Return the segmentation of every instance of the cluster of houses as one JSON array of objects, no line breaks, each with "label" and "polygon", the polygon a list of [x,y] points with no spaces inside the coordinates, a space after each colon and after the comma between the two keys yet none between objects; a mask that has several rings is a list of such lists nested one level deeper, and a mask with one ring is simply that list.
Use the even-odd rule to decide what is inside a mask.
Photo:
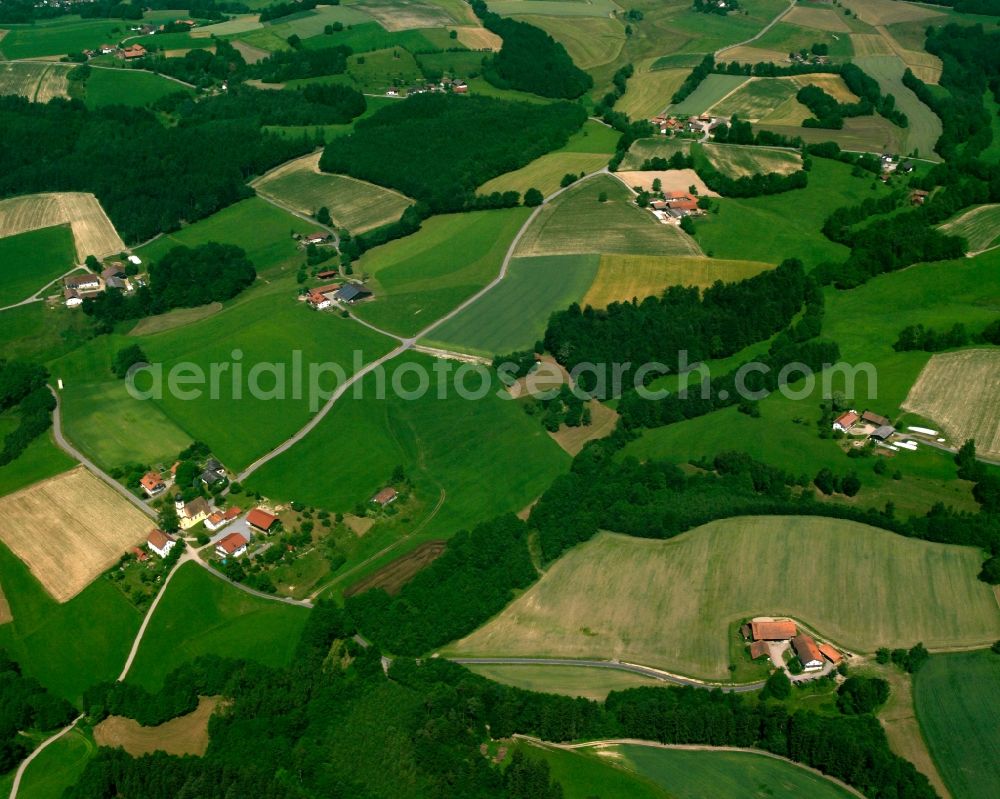
[{"label": "cluster of houses", "polygon": [[649,206],[655,216],[662,222],[677,222],[684,217],[701,215],[705,212],[698,206],[698,197],[687,192],[664,192],[662,199],[654,199],[649,202]]},{"label": "cluster of houses", "polygon": [[[757,618],[742,626],[741,632],[745,640],[749,642],[751,658],[772,657],[772,646],[787,644],[802,663],[804,671],[811,672],[821,671],[827,668],[827,663],[834,668],[842,662],[843,656],[836,648],[827,643],[817,643],[810,635],[799,632],[796,623],[790,619]],[[779,668],[782,663],[774,662]]]},{"label": "cluster of houses", "polygon": [[[93,297],[109,288],[113,288],[126,292],[131,292],[134,287],[126,272],[124,263],[117,261],[111,264],[102,271],[100,275],[88,272],[81,274],[73,274],[63,279],[63,296],[66,307],[79,307],[85,299]],[[143,263],[138,256],[128,255],[128,261],[135,266],[139,266]]]},{"label": "cluster of houses", "polygon": [[[304,301],[315,310],[325,310],[336,305],[342,307],[362,301],[371,297],[373,293],[362,284],[349,282],[333,283],[315,288],[300,296],[300,300]],[[332,273],[326,272],[319,275],[328,274]]]},{"label": "cluster of houses", "polygon": [[[914,171],[915,167],[911,160],[903,159],[900,156],[888,153],[885,153],[880,156],[880,179],[884,182],[888,181],[894,173],[908,174]],[[926,197],[928,193],[924,192],[922,196]]]},{"label": "cluster of houses", "polygon": [[[854,408],[844,412],[834,419],[832,425],[832,430],[854,437],[866,438],[887,449],[894,451],[904,450],[915,451],[919,445],[908,434],[897,431],[889,419],[870,410],[865,410],[859,414]],[[936,431],[929,431],[924,428],[910,428],[910,430],[927,434],[936,434]]]},{"label": "cluster of houses", "polygon": [[469,90],[468,84],[462,79],[455,79],[445,78],[436,83],[417,84],[411,87],[402,87],[392,86],[386,90],[385,95],[389,97],[397,97],[428,93],[442,93],[467,94]]},{"label": "cluster of houses", "polygon": [[[268,535],[274,531],[279,521],[275,515],[260,508],[255,508],[246,515],[242,530],[231,532],[215,542],[214,553],[221,558],[238,558],[245,555],[252,536],[256,533]],[[182,529],[187,529],[200,521],[205,522],[205,527],[214,532],[219,530],[239,518],[243,512],[237,507],[232,507],[224,511],[212,510],[203,498],[199,498],[189,503],[177,502]],[[154,528],[147,536],[146,549],[164,559],[177,543],[178,537]],[[139,561],[145,561],[148,557],[144,551],[136,547],[132,550]]]},{"label": "cluster of houses", "polygon": [[[128,46],[104,44],[95,49],[87,49],[82,52],[89,58],[94,58],[101,55],[113,55],[117,58],[126,61],[131,61],[145,57],[148,52],[143,45],[136,43]],[[135,36],[149,36],[164,32],[169,28],[167,24],[156,25],[146,23],[130,27],[130,32]],[[178,19],[169,24],[170,32],[178,32],[184,29],[189,30],[197,25],[197,21],[190,19]]]},{"label": "cluster of houses", "polygon": [[[151,499],[161,494],[173,484],[180,461],[176,461],[171,467],[169,479],[165,479],[159,471],[153,470],[146,472],[140,479],[139,483],[147,497]],[[210,458],[205,462],[203,470],[200,475],[201,482],[210,489],[225,480],[227,476],[226,470],[216,458]]]},{"label": "cluster of houses", "polygon": [[697,116],[691,116],[683,119],[670,115],[661,115],[648,119],[659,134],[668,136],[673,134],[690,133],[705,134],[727,121],[725,118],[704,114]]}]

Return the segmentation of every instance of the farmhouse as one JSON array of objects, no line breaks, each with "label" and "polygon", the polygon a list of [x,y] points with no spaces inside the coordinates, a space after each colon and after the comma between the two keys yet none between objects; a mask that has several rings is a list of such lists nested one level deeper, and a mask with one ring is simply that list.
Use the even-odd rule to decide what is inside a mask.
[{"label": "farmhouse", "polygon": [[166,489],[166,485],[158,472],[150,471],[143,475],[140,479],[140,485],[147,496],[151,498],[161,493]]},{"label": "farmhouse", "polygon": [[818,643],[818,649],[825,659],[829,661],[832,665],[837,666],[843,659],[843,657],[838,650],[828,643]]},{"label": "farmhouse", "polygon": [[315,291],[310,291],[306,298],[306,302],[315,310],[323,310],[330,307],[332,303],[330,299],[324,295]]},{"label": "farmhouse", "polygon": [[345,285],[335,294],[335,298],[338,302],[352,304],[371,296],[372,292],[360,285],[351,283]]},{"label": "farmhouse", "polygon": [[394,488],[388,487],[381,490],[375,495],[372,497],[371,502],[380,506],[385,507],[395,501],[399,497],[397,492]]},{"label": "farmhouse", "polygon": [[225,470],[217,459],[211,458],[206,462],[204,470],[201,475],[201,481],[207,485],[211,486],[223,480],[226,475]]},{"label": "farmhouse", "polygon": [[858,421],[860,417],[855,410],[849,410],[835,419],[832,425],[833,430],[847,433]]},{"label": "farmhouse", "polygon": [[457,94],[468,94],[468,85],[464,83],[452,83],[452,91]]},{"label": "farmhouse", "polygon": [[145,551],[137,546],[133,546],[130,550],[136,558],[138,562],[142,563],[148,561],[150,555]]},{"label": "farmhouse", "polygon": [[102,271],[101,277],[106,288],[114,288],[128,291],[130,287],[126,279],[126,273],[118,266],[113,265]]},{"label": "farmhouse", "polygon": [[755,620],[751,622],[752,637],[756,641],[768,641],[787,640],[796,636],[797,632],[797,628],[794,622],[788,619],[780,619],[776,620],[765,620],[759,621]]},{"label": "farmhouse", "polygon": [[65,278],[64,283],[66,289],[80,293],[97,292],[101,290],[102,286],[101,278],[97,275],[92,273],[87,273],[80,275],[73,275]]},{"label": "farmhouse", "polygon": [[238,533],[231,533],[219,541],[216,547],[216,553],[223,558],[230,557],[238,558],[246,553],[248,541],[243,536]]},{"label": "farmhouse", "polygon": [[211,507],[203,497],[199,497],[185,504],[179,499],[175,505],[178,514],[180,527],[183,529],[187,529],[201,522],[207,518],[211,512]]},{"label": "farmhouse", "polygon": [[120,57],[126,60],[133,60],[144,57],[148,51],[140,44],[134,44],[122,49],[119,53]]},{"label": "farmhouse", "polygon": [[315,232],[303,237],[301,241],[306,245],[313,244],[318,244],[326,242],[330,235],[327,231],[317,231]]},{"label": "farmhouse", "polygon": [[811,637],[804,634],[791,638],[791,645],[806,671],[815,671],[823,668],[823,660],[820,651]]},{"label": "farmhouse", "polygon": [[242,511],[238,506],[233,506],[224,511],[215,511],[206,518],[204,524],[207,529],[214,532],[220,529],[238,517]]},{"label": "farmhouse", "polygon": [[158,529],[153,529],[149,534],[147,538],[147,547],[161,558],[165,558],[173,547],[177,544],[174,537]]},{"label": "farmhouse", "polygon": [[910,192],[910,203],[914,206],[919,206],[924,204],[929,194],[927,190],[916,189]]},{"label": "farmhouse", "polygon": [[252,527],[264,533],[270,533],[275,524],[279,522],[277,517],[259,508],[254,508],[247,516],[246,521]]}]

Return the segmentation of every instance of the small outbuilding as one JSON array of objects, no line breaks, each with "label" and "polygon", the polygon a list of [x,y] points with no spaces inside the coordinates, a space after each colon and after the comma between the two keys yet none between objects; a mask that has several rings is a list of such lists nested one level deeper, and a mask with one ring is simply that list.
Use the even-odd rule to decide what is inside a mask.
[{"label": "small outbuilding", "polygon": [[882,416],[871,411],[865,410],[861,416],[861,420],[876,427],[886,426],[890,424],[890,420],[886,417]]},{"label": "small outbuilding", "polygon": [[398,497],[398,493],[393,487],[388,487],[379,491],[377,494],[372,497],[371,502],[380,506],[385,507],[395,501]]},{"label": "small outbuilding", "polygon": [[273,527],[279,522],[277,517],[259,508],[255,508],[248,513],[246,520],[248,525],[266,534],[271,532]]},{"label": "small outbuilding", "polygon": [[885,441],[891,437],[896,431],[893,426],[886,424],[878,427],[870,434],[870,438],[876,441]]},{"label": "small outbuilding", "polygon": [[837,649],[828,643],[818,643],[818,649],[825,659],[829,661],[832,665],[836,666],[843,661],[843,657]]}]

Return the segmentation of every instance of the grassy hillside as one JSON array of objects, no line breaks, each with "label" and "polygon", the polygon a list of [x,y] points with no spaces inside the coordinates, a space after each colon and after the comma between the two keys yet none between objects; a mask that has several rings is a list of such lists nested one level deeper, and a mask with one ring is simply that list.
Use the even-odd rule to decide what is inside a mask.
[{"label": "grassy hillside", "polygon": [[675,793],[669,793],[651,780],[624,768],[609,759],[600,758],[589,752],[568,750],[518,741],[517,748],[532,759],[547,762],[552,779],[561,783],[565,799],[590,799],[594,797],[628,797],[632,799],[675,799]]},{"label": "grassy hillside", "polygon": [[159,690],[167,674],[178,666],[202,654],[251,659],[271,666],[283,666],[289,662],[308,614],[306,609],[250,595],[226,583],[195,564],[184,564],[174,577],[151,620],[127,679],[152,691]]},{"label": "grassy hillside", "polygon": [[72,730],[44,750],[29,766],[25,772],[19,787],[18,796],[22,799],[61,799],[64,791],[77,782],[90,759],[97,753],[97,747],[91,736],[78,728]]},{"label": "grassy hillside", "polygon": [[[572,550],[547,569],[542,579],[482,628],[447,648],[449,652],[485,656],[557,656],[623,659],[705,678],[726,679],[730,657],[726,632],[731,623],[752,615],[791,615],[846,648],[870,652],[880,646],[910,646],[921,639],[928,647],[981,644],[1000,637],[1000,613],[991,589],[976,579],[982,557],[976,549],[921,542],[852,522],[809,517],[745,517],[714,522],[665,542],[604,533]],[[916,584],[926,587],[921,600],[907,587]]]},{"label": "grassy hillside", "polygon": [[644,686],[663,686],[664,682],[636,674],[618,670],[566,666],[532,665],[468,664],[466,668],[493,681],[533,691],[583,697],[599,701],[605,699],[609,692]]},{"label": "grassy hillside", "polygon": [[[19,302],[39,291],[71,268],[76,262],[74,238],[69,225],[58,225],[0,239],[0,307]],[[52,293],[60,293],[61,286],[53,289]]]},{"label": "grassy hillside", "polygon": [[996,723],[1000,708],[1000,656],[987,651],[934,655],[917,674],[914,685],[914,696],[918,720],[934,761],[954,799],[971,799],[991,794],[1000,782],[1000,762],[995,755],[1000,745],[1000,728]]},{"label": "grassy hillside", "polygon": [[[13,492],[39,481],[67,470],[75,466],[76,462],[57,447],[50,432],[33,440],[15,461],[0,467],[0,496]],[[13,419],[9,429],[13,429]]]},{"label": "grassy hillside", "polygon": [[89,108],[95,109],[114,104],[123,104],[135,107],[144,107],[169,94],[190,91],[186,86],[160,75],[139,70],[124,70],[93,69],[86,83],[85,102]]}]

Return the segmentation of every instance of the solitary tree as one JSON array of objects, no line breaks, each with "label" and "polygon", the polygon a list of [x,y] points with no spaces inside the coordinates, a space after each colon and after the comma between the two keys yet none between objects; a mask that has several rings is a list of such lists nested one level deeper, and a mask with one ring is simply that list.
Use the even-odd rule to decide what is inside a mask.
[{"label": "solitary tree", "polygon": [[527,207],[535,207],[541,205],[544,199],[542,193],[536,188],[530,188],[524,193],[523,204]]},{"label": "solitary tree", "polygon": [[317,211],[316,218],[319,223],[327,226],[332,225],[332,221],[329,210],[325,205]]},{"label": "solitary tree", "polygon": [[773,698],[780,700],[787,698],[791,692],[791,681],[783,669],[778,669],[771,674],[762,690],[760,695],[762,699]]},{"label": "solitary tree", "polygon": [[146,356],[138,344],[133,344],[117,352],[112,365],[112,370],[116,377],[123,378],[127,375],[128,371],[133,365],[147,362]]}]

